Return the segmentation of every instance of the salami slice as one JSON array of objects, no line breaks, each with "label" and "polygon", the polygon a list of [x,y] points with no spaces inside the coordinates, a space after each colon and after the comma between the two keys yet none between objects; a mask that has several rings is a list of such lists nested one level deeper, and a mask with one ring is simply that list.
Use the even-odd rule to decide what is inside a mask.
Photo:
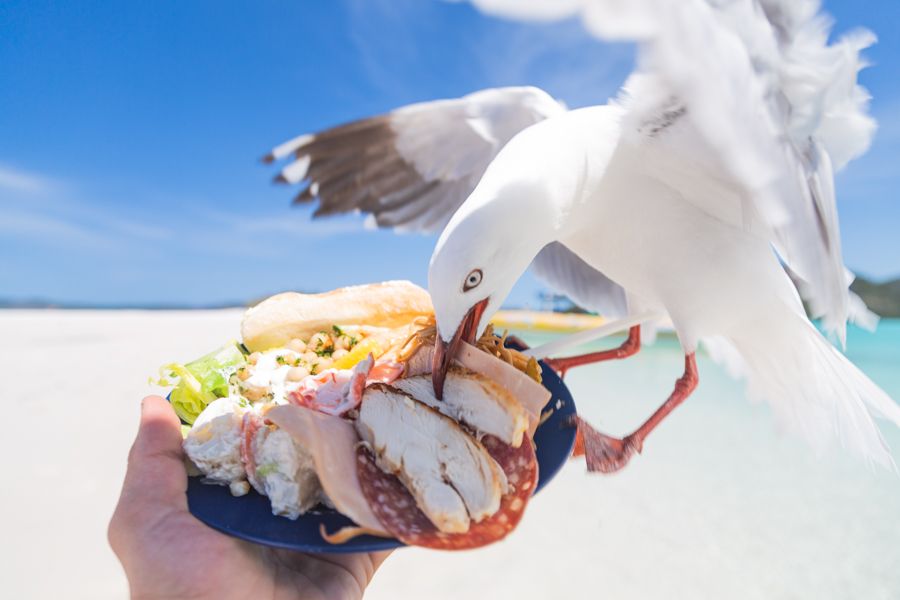
[{"label": "salami slice", "polygon": [[487,435],[481,441],[487,451],[505,472],[509,485],[509,490],[501,499],[500,508],[496,513],[478,523],[472,522],[467,532],[451,534],[439,531],[418,507],[412,495],[396,476],[384,472],[377,466],[371,453],[364,446],[357,449],[358,478],[364,494],[375,514],[390,534],[407,544],[445,550],[459,550],[480,547],[504,538],[516,527],[536,486],[537,480],[537,461],[531,440],[526,437],[518,448],[514,448],[493,436]]}]

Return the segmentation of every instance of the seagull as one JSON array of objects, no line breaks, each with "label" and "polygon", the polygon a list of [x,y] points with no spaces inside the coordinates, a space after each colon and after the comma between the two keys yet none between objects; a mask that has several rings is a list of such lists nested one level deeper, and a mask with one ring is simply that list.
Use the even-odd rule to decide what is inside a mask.
[{"label": "seagull", "polygon": [[616,349],[546,361],[561,373],[580,364],[630,357],[640,349],[642,331],[664,317],[671,321],[684,354],[684,369],[669,396],[647,420],[621,439],[600,432],[576,417],[589,471],[616,472],[641,450],[648,435],[697,388],[699,380],[695,354],[701,342],[747,379],[749,396],[768,401],[781,426],[797,433],[820,451],[834,439],[867,463],[897,469],[874,418],[900,423],[900,407],[854,365],[810,322],[801,299],[829,333],[843,345],[848,316],[856,303],[847,289],[852,278],[842,259],[832,173],[866,150],[876,125],[866,113],[868,94],[856,82],[861,52],[874,38],[863,30],[828,44],[828,23],[813,0],[585,0],[514,2],[507,0],[473,0],[485,11],[516,18],[580,17],[598,38],[637,41],[638,62],[618,96],[606,104],[571,110],[537,87],[487,89],[459,98],[420,103],[291,140],[273,149],[266,161],[289,159],[276,179],[305,186],[294,202],[319,201],[314,217],[351,212],[366,213],[371,224],[400,231],[441,232],[429,264],[428,282],[439,332],[431,377],[439,397],[446,372],[460,344],[476,340],[526,268],[580,305],[628,326],[628,338]]}]

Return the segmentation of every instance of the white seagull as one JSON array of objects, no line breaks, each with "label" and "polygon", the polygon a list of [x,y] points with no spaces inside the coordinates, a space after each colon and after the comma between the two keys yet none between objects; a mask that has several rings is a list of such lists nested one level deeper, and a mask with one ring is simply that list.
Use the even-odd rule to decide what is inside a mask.
[{"label": "white seagull", "polygon": [[442,231],[431,259],[428,278],[439,330],[433,377],[437,393],[458,342],[477,337],[529,264],[538,276],[582,305],[631,327],[627,342],[615,350],[549,361],[559,372],[578,364],[628,356],[639,350],[641,322],[668,315],[685,353],[685,368],[671,395],[645,423],[620,440],[600,433],[578,419],[590,471],[612,472],[624,466],[652,431],[699,383],[694,355],[702,339],[724,349],[747,378],[750,395],[768,400],[780,422],[820,449],[833,438],[868,462],[896,468],[873,417],[881,417],[900,425],[900,408],[820,334],[806,316],[797,288],[826,327],[843,342],[851,298],[847,289],[851,279],[842,262],[832,173],[867,149],[875,124],[866,114],[868,95],[856,82],[860,50],[872,42],[871,33],[860,32],[828,45],[828,24],[809,0],[535,0],[474,0],[483,9],[516,17],[539,18],[581,15],[591,31],[605,38],[638,40],[638,66],[615,101],[572,111],[534,87],[488,89],[457,99],[420,103],[289,141],[271,151],[268,161],[294,157],[277,178],[284,183],[307,183],[296,202],[320,200],[315,216],[357,211],[367,213],[377,226],[416,231]]}]

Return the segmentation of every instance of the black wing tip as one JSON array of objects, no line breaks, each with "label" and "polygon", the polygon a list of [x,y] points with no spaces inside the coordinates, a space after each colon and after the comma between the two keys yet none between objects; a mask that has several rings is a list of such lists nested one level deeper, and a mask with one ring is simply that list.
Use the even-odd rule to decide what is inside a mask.
[{"label": "black wing tip", "polygon": [[324,205],[326,204],[320,204],[313,213],[312,216],[313,219],[319,219],[324,218],[335,215],[347,213],[348,211],[339,207]]},{"label": "black wing tip", "polygon": [[292,201],[292,205],[297,205],[306,204],[312,201],[315,197],[312,193],[310,187],[308,187],[295,196]]}]

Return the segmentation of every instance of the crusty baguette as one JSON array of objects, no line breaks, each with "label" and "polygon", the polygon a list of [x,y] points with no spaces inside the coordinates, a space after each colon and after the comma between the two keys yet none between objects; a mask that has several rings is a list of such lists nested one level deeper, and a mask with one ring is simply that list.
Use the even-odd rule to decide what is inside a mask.
[{"label": "crusty baguette", "polygon": [[332,325],[366,325],[390,328],[406,325],[416,317],[433,314],[433,309],[429,295],[425,290],[407,281],[391,281],[380,283],[347,287],[320,294],[283,293],[270,297],[246,312],[241,325],[241,332],[244,344],[252,351],[264,350],[283,345],[295,338],[306,340],[316,332],[330,329]]}]

